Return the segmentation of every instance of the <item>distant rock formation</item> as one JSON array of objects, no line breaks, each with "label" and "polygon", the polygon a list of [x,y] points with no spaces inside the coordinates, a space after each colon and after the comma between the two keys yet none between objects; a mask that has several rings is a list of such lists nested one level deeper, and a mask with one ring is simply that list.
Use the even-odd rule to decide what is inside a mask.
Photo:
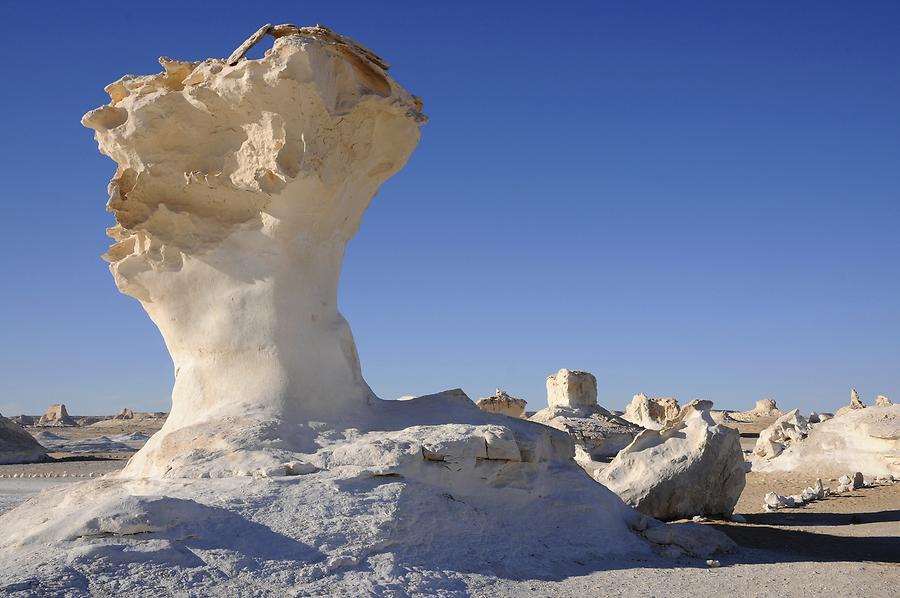
[{"label": "distant rock formation", "polygon": [[754,408],[750,413],[759,417],[774,416],[780,416],[781,412],[778,408],[775,400],[771,399],[761,399],[756,401]]},{"label": "distant rock formation", "polygon": [[121,412],[113,417],[113,419],[118,420],[131,420],[135,418],[135,415],[133,411],[127,408],[123,408]]},{"label": "distant rock formation", "polygon": [[848,471],[859,471],[869,476],[889,475],[900,476],[900,404],[886,407],[850,410],[843,415],[815,425],[803,441],[791,444],[776,458],[753,463],[753,471],[798,471],[820,475],[833,475]]},{"label": "distant rock formation", "polygon": [[680,410],[677,400],[671,397],[659,398],[651,398],[641,392],[635,395],[622,416],[626,420],[648,429],[662,429],[668,422],[677,418]]},{"label": "distant rock formation", "polygon": [[0,464],[11,464],[34,463],[48,460],[47,451],[32,436],[16,423],[0,415]]},{"label": "distant rock formation", "polygon": [[476,403],[480,410],[490,413],[495,413],[517,418],[524,418],[527,401],[523,399],[516,398],[511,396],[501,389],[497,388],[493,396],[479,399]]},{"label": "distant rock formation", "polygon": [[761,431],[754,450],[754,454],[757,458],[770,459],[777,457],[789,446],[806,438],[810,431],[809,423],[799,412],[798,408],[778,418],[771,426]]},{"label": "distant rock formation", "polygon": [[874,406],[879,407],[885,407],[893,405],[893,403],[887,396],[881,395],[877,395]]},{"label": "distant rock formation", "polygon": [[48,409],[45,414],[41,416],[36,424],[38,426],[75,426],[76,422],[69,415],[64,404],[53,404]]},{"label": "distant rock formation", "polygon": [[599,482],[614,491],[627,503],[646,515],[665,520],[688,518],[697,515],[730,515],[745,485],[745,466],[738,433],[733,429],[714,422],[709,411],[712,404],[708,401],[694,401],[682,408],[678,417],[661,430],[644,430],[595,477]]},{"label": "distant rock formation", "polygon": [[548,407],[535,413],[529,419],[567,432],[574,439],[576,446],[576,460],[591,473],[593,467],[592,462],[612,457],[629,444],[642,428],[611,413],[597,403],[597,386],[595,377],[587,372],[562,369],[547,378],[547,389]]},{"label": "distant rock formation", "polygon": [[865,409],[866,405],[862,402],[856,389],[851,389],[850,404],[841,408],[835,413],[835,417],[838,417],[859,409]]},{"label": "distant rock formation", "polygon": [[563,368],[555,374],[549,375],[546,382],[548,407],[559,407],[574,408],[583,407],[591,408],[597,404],[597,384],[596,379],[590,372],[570,370]]},{"label": "distant rock formation", "polygon": [[745,422],[752,422],[761,419],[770,418],[774,419],[783,415],[782,411],[778,408],[775,400],[771,399],[761,399],[756,401],[754,408],[750,411],[738,412],[728,412],[728,414],[733,420]]}]

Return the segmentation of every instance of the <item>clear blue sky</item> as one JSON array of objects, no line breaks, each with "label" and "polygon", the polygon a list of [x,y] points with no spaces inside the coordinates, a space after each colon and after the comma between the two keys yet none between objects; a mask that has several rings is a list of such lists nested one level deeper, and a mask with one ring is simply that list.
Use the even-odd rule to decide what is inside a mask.
[{"label": "clear blue sky", "polygon": [[422,99],[431,119],[408,166],[383,187],[348,250],[341,288],[341,305],[354,330],[368,383],[385,399],[461,386],[475,399],[502,387],[538,408],[545,404],[544,376],[562,367],[592,370],[598,378],[601,404],[621,409],[635,392],[712,400],[721,408],[742,408],[770,396],[782,406],[831,411],[847,401],[851,385],[869,402],[879,392],[900,400],[900,2],[880,2],[196,2],[3,3],[0,19],[5,56],[0,163],[3,184],[0,413],[41,413],[52,402],[65,402],[73,413],[109,413],[123,408],[167,410],[173,370],[160,336],[137,302],[118,293],[100,256],[106,248],[105,188],[115,165],[97,152],[91,132],[78,124],[83,112],[109,101],[101,87],[126,73],[157,73],[159,54],[187,60],[226,56],[263,22],[322,23],[363,42],[393,63],[392,76]]}]

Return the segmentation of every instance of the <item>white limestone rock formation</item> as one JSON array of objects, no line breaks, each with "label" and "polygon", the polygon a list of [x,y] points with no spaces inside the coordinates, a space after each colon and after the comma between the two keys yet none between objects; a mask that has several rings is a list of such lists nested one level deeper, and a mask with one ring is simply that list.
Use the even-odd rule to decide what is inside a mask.
[{"label": "white limestone rock formation", "polygon": [[835,414],[835,418],[852,412],[856,410],[865,409],[866,405],[862,402],[856,389],[851,389],[850,402],[847,406],[841,407]]},{"label": "white limestone rock formation", "polygon": [[[604,557],[650,556],[645,519],[575,465],[572,438],[550,427],[481,411],[459,390],[402,401],[379,401],[364,381],[349,326],[337,310],[337,288],[344,248],[380,185],[403,166],[418,141],[422,103],[386,75],[387,64],[364,47],[323,27],[264,26],[228,60],[178,61],[162,58],[163,74],[124,78],[109,86],[110,104],[86,114],[82,122],[95,130],[100,149],[119,164],[111,185],[109,205],[117,224],[109,231],[116,241],[106,255],[119,290],[139,300],[162,333],[176,368],[172,410],[166,422],[119,474],[47,491],[0,517],[0,591],[23,587],[33,595],[121,594],[126,588],[142,595],[443,595],[457,593],[473,563],[490,563],[510,575],[555,575],[574,560],[601,562]],[[277,39],[262,59],[241,59],[246,48],[268,35]],[[550,511],[553,517],[536,517],[523,526],[523,514]]]},{"label": "white limestone rock formation", "polygon": [[670,421],[675,420],[678,416],[680,407],[676,399],[670,397],[660,398],[651,398],[641,392],[633,396],[632,402],[626,408],[623,419],[648,429],[661,429]]},{"label": "white limestone rock formation", "polygon": [[277,464],[280,450],[303,448],[311,432],[296,425],[312,420],[332,421],[368,407],[375,397],[362,377],[350,328],[337,309],[337,287],[344,250],[379,186],[403,166],[418,142],[422,103],[386,76],[383,62],[361,46],[326,29],[283,26],[267,30],[278,39],[263,59],[191,62],[161,59],[163,74],[123,78],[107,87],[112,103],[86,114],[82,122],[95,130],[100,150],[118,163],[107,206],[117,220],[109,234],[117,241],[105,255],[119,290],[139,300],[164,337],[176,370],[172,410],[163,428],[126,467],[127,475],[195,475],[198,460],[212,476],[230,475],[237,469],[228,456],[237,451],[256,468]]},{"label": "white limestone rock formation", "polygon": [[628,504],[649,516],[664,520],[688,518],[698,515],[730,515],[745,485],[745,467],[738,432],[728,427],[714,422],[709,412],[711,405],[708,401],[694,401],[683,408],[678,418],[660,431],[646,430],[640,433],[629,446],[622,450],[597,477],[598,481],[615,492]]},{"label": "white limestone rock formation", "polygon": [[493,396],[479,399],[476,404],[480,410],[490,413],[494,413],[516,418],[524,418],[527,401],[517,398],[511,396],[503,390],[498,388],[495,392]]},{"label": "white limestone rock formation", "polygon": [[533,414],[528,420],[553,427],[566,432],[574,439],[576,446],[576,460],[592,474],[594,466],[593,462],[609,459],[630,443],[640,431],[640,427],[612,414],[597,403],[597,388],[595,376],[587,372],[562,369],[547,378],[547,391],[548,407]]},{"label": "white limestone rock formation", "polygon": [[596,378],[589,372],[569,370],[564,368],[549,376],[546,383],[548,404],[549,408],[560,407],[576,409],[582,407],[591,408],[597,404],[597,385]]},{"label": "white limestone rock formation", "polygon": [[46,449],[18,424],[0,414],[0,465],[11,464],[34,463],[48,460]]},{"label": "white limestone rock formation", "polygon": [[77,424],[74,419],[70,417],[64,404],[53,404],[48,409],[45,414],[40,417],[36,424],[38,426],[73,426]]},{"label": "white limestone rock formation", "polygon": [[887,396],[881,395],[877,395],[874,405],[876,407],[887,407],[893,405],[893,403]]},{"label": "white limestone rock formation", "polygon": [[771,426],[761,432],[754,450],[754,457],[762,459],[773,459],[782,453],[784,449],[794,443],[802,441],[810,433],[809,422],[800,413],[798,408],[778,418]]},{"label": "white limestone rock formation", "polygon": [[776,417],[781,415],[781,412],[778,408],[775,400],[771,399],[761,399],[756,401],[754,408],[749,414],[758,417]]},{"label": "white limestone rock formation", "polygon": [[900,477],[900,405],[879,408],[856,409],[842,415],[813,426],[805,439],[788,447],[777,458],[754,462],[753,471],[788,471],[813,472],[824,475],[838,474],[848,470],[861,472],[871,477],[892,475]]}]

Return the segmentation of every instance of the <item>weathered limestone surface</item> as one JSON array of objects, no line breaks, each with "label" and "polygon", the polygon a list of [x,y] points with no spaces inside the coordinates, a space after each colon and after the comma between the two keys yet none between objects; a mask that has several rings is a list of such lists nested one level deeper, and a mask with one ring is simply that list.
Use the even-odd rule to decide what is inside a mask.
[{"label": "weathered limestone surface", "polygon": [[535,413],[528,420],[544,424],[565,431],[574,439],[576,446],[576,458],[582,466],[591,471],[593,461],[603,460],[613,456],[630,443],[640,431],[640,427],[612,414],[597,403],[597,386],[595,377],[588,372],[573,371],[562,369],[547,378],[548,407]]},{"label": "weathered limestone surface", "polygon": [[48,459],[46,449],[42,446],[27,432],[19,425],[7,418],[0,416],[0,464],[11,464],[40,462]]},{"label": "weathered limestone surface", "polygon": [[900,404],[877,408],[853,409],[842,415],[812,426],[808,436],[800,442],[794,442],[776,458],[754,462],[753,470],[768,471],[793,471],[816,472],[820,475],[833,475],[838,472],[857,471],[869,476],[900,476]]},{"label": "weathered limestone surface", "polygon": [[557,407],[577,408],[582,407],[591,407],[597,404],[597,385],[596,378],[590,372],[568,370],[564,368],[548,377],[546,382],[548,406],[552,408]]},{"label": "weathered limestone surface", "polygon": [[796,442],[803,440],[810,432],[809,422],[799,413],[798,408],[778,418],[771,426],[761,432],[754,450],[755,457],[763,459],[771,459],[781,454],[785,448]]},{"label": "weathered limestone surface", "polygon": [[479,399],[476,404],[482,411],[504,415],[517,418],[525,418],[525,410],[527,402],[523,399],[516,398],[511,396],[501,389],[497,388],[493,396]]},{"label": "weathered limestone surface", "polygon": [[649,516],[664,520],[687,518],[697,515],[730,515],[745,485],[744,461],[738,434],[735,430],[714,422],[709,413],[711,403],[707,401],[693,401],[682,409],[679,417],[661,430],[646,430],[640,433],[629,446],[622,450],[609,465],[597,475],[597,480],[615,492],[628,504]]},{"label": "weathered limestone surface", "polygon": [[361,46],[324,28],[284,27],[264,59],[190,62],[161,58],[162,74],[124,77],[106,88],[112,102],[85,115],[82,123],[94,130],[100,150],[118,163],[107,203],[117,222],[108,232],[116,241],[105,256],[120,291],[138,299],[160,330],[173,359],[176,373],[172,409],[164,427],[125,468],[133,475],[175,475],[191,461],[215,462],[213,476],[235,472],[220,456],[237,451],[264,466],[274,464],[270,449],[297,449],[307,445],[310,433],[296,426],[312,420],[335,421],[366,408],[376,398],[363,379],[351,330],[337,308],[337,286],[345,247],[380,185],[404,165],[420,138],[421,102],[394,82]]},{"label": "weathered limestone surface", "polygon": [[680,410],[677,400],[671,397],[661,398],[651,398],[641,392],[635,395],[622,416],[626,420],[648,429],[662,429],[668,422],[677,418]]},{"label": "weathered limestone surface", "polygon": [[879,407],[885,407],[893,405],[893,403],[887,396],[881,395],[877,395],[874,406]]}]

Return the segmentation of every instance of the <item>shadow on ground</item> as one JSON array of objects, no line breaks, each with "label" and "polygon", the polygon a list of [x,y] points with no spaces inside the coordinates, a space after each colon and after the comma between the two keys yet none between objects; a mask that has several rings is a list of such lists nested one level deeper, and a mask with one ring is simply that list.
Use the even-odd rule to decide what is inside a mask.
[{"label": "shadow on ground", "polygon": [[[710,524],[744,548],[762,550],[772,555],[771,562],[812,561],[821,562],[877,562],[900,563],[900,536],[885,536],[865,537],[841,536],[798,530],[785,529],[771,525],[757,524],[750,525]],[[852,514],[808,514],[812,516],[843,518],[873,516],[869,522],[884,521],[897,521],[896,511],[891,512]],[[764,562],[770,559],[765,553],[750,555],[749,562]],[[728,560],[736,563],[748,561],[739,554]],[[892,517],[880,520],[873,517]]]}]

